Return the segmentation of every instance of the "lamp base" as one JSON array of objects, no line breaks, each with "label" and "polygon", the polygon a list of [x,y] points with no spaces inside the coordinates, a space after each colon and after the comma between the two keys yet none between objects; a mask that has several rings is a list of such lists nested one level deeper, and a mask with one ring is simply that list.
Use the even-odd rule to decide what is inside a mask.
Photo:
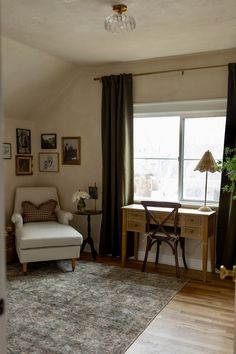
[{"label": "lamp base", "polygon": [[199,211],[208,212],[212,211],[212,209],[210,207],[206,206],[202,206],[198,209]]}]

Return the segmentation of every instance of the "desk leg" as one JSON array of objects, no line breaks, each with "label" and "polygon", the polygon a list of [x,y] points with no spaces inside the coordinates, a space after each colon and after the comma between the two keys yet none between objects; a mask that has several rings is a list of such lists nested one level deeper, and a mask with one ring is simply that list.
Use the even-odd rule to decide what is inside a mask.
[{"label": "desk leg", "polygon": [[139,234],[140,233],[136,232],[134,234],[134,256],[135,260],[138,260],[138,256],[139,242]]},{"label": "desk leg", "polygon": [[208,247],[208,243],[203,241],[202,244],[202,269],[203,275],[202,273],[203,278],[203,282],[206,282],[207,280],[207,263]]},{"label": "desk leg", "polygon": [[210,244],[211,260],[211,269],[212,273],[215,273],[215,246],[216,230],[216,216],[215,214],[212,220],[211,219],[212,225],[212,234],[210,238]]},{"label": "desk leg", "polygon": [[209,218],[205,217],[203,219],[203,228],[202,233],[203,231],[202,248],[202,266],[203,278],[203,282],[206,282],[207,280],[207,266],[208,248],[208,219]]},{"label": "desk leg", "polygon": [[125,264],[127,248],[127,211],[124,209],[122,209],[122,251],[121,249],[122,255],[121,253],[122,259],[122,265],[124,268]]},{"label": "desk leg", "polygon": [[212,273],[215,273],[215,235],[213,235],[210,239],[210,244],[211,260],[211,269]]}]

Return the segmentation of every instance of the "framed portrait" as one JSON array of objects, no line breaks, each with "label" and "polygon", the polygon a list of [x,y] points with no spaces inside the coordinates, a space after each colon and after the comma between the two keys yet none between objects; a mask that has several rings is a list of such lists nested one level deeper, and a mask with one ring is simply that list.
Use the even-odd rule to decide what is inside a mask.
[{"label": "framed portrait", "polygon": [[57,145],[57,139],[56,134],[41,134],[41,149],[56,149]]},{"label": "framed portrait", "polygon": [[17,127],[16,132],[17,150],[17,154],[31,154],[31,131],[27,129],[18,129]]},{"label": "framed portrait", "polygon": [[58,172],[59,170],[59,153],[39,153],[39,171],[42,172]]},{"label": "framed portrait", "polygon": [[98,189],[96,185],[94,186],[90,186],[88,187],[89,191],[90,198],[93,199],[98,199]]},{"label": "framed portrait", "polygon": [[11,151],[11,144],[9,143],[2,143],[2,158],[5,159],[10,159],[12,158]]},{"label": "framed portrait", "polygon": [[81,161],[81,138],[79,137],[62,137],[62,164],[73,165],[80,165]]},{"label": "framed portrait", "polygon": [[15,159],[16,165],[16,175],[32,175],[33,173],[33,168],[32,170],[33,164],[32,165],[33,160],[33,156],[16,155],[16,161]]}]

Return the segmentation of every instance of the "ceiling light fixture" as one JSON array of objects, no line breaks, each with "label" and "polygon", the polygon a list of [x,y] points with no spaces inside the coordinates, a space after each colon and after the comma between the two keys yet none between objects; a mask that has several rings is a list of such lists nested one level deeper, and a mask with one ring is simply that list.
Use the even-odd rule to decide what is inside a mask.
[{"label": "ceiling light fixture", "polygon": [[127,6],[123,4],[118,4],[113,6],[113,10],[115,13],[107,17],[104,24],[105,28],[108,32],[114,32],[131,31],[135,29],[136,25],[136,23],[133,17],[123,13],[127,11]]}]

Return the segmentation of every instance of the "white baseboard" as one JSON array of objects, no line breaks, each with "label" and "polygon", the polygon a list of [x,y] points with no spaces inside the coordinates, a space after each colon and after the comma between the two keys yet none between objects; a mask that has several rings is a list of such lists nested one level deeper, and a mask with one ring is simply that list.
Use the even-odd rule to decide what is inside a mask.
[{"label": "white baseboard", "polygon": [[[187,257],[186,260],[187,266],[189,269],[202,270],[202,260],[200,259],[195,259]],[[175,265],[174,256],[172,255],[166,255],[161,254],[160,253],[158,262],[161,264],[172,265],[174,266]],[[149,252],[148,261],[153,262],[155,262],[156,253]],[[144,258],[145,252],[143,251],[139,251],[138,254],[138,260],[143,260]],[[178,257],[179,261],[179,266],[184,268],[182,256],[180,256]],[[210,261],[208,261],[207,266],[207,270],[210,271],[211,271],[211,265]]]},{"label": "white baseboard", "polygon": [[[198,259],[192,258],[188,257],[186,257],[187,267],[190,269],[198,270],[202,270],[202,259]],[[159,257],[159,263],[162,264],[171,265],[175,266],[174,256],[170,254],[171,255],[160,254]],[[156,256],[155,252],[149,252],[148,261],[151,262],[155,262],[155,258]],[[138,260],[143,261],[145,253],[144,251],[139,251],[138,254]],[[178,256],[179,262],[179,266],[184,268],[182,256]],[[207,266],[207,271],[211,272],[211,264],[209,260],[208,259]],[[90,247],[89,245],[86,245],[85,250],[87,252],[91,252]],[[97,244],[94,244],[96,250],[98,250],[99,249]]]}]

